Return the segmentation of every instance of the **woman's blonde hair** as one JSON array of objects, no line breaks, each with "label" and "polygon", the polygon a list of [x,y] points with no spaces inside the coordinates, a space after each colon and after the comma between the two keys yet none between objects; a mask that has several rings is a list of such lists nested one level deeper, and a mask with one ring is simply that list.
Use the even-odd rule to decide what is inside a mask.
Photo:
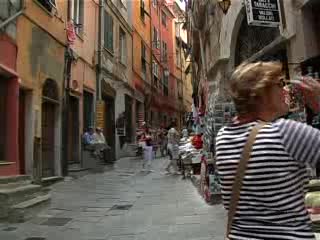
[{"label": "woman's blonde hair", "polygon": [[282,64],[279,62],[263,62],[259,61],[261,62],[249,63],[246,62],[238,66],[231,76],[230,85],[230,93],[235,105],[235,107],[238,113],[250,113],[255,111],[259,102],[259,97],[261,97],[267,88],[276,82],[279,77],[283,74]]}]

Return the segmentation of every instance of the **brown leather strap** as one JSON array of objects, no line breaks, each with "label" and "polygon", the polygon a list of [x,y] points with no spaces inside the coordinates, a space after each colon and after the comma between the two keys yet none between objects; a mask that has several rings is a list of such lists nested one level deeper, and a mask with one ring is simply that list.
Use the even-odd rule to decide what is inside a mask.
[{"label": "brown leather strap", "polygon": [[226,235],[226,239],[228,239],[228,236],[230,232],[233,221],[239,201],[241,188],[242,188],[244,175],[246,170],[248,161],[249,161],[253,144],[255,140],[256,136],[261,128],[267,123],[265,122],[260,122],[255,126],[254,126],[250,133],[246,143],[243,150],[240,161],[239,161],[237,169],[235,178],[233,183],[230,203],[229,206],[228,219]]}]

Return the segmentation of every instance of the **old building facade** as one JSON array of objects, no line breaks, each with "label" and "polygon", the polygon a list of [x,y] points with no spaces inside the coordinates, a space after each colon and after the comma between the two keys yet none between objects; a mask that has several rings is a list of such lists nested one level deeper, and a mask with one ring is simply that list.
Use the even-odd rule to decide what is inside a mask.
[{"label": "old building facade", "polygon": [[180,129],[185,123],[185,117],[188,112],[191,112],[192,98],[192,92],[190,64],[190,58],[188,41],[187,30],[187,20],[186,13],[183,8],[180,1],[176,0],[173,4],[173,8],[175,16],[174,23],[174,39],[175,47],[174,45],[175,67],[175,77],[177,80],[178,106],[179,112],[178,116]]},{"label": "old building facade", "polygon": [[[81,165],[82,161],[82,156],[81,152],[83,148],[81,137],[88,127],[94,126],[94,106],[96,83],[96,61],[97,49],[98,27],[97,21],[99,12],[98,2],[77,0],[69,1],[68,10],[67,35],[66,59],[65,61],[67,77],[65,87],[66,108],[64,122],[66,131],[64,133],[65,146],[64,151],[64,157],[67,159],[68,165],[78,164]],[[69,61],[70,65],[68,66]]]},{"label": "old building facade", "polygon": [[135,130],[134,111],[135,93],[132,78],[132,26],[131,24],[133,4],[129,1],[108,0],[103,3],[104,9],[100,17],[102,16],[100,33],[102,34],[100,48],[101,55],[99,56],[101,65],[99,79],[99,86],[98,100],[103,109],[103,122],[99,123],[103,129],[107,141],[111,148],[111,153],[110,160],[113,161],[126,154],[125,150],[126,144],[134,142]]},{"label": "old building facade", "polygon": [[61,138],[62,106],[64,83],[64,61],[66,41],[66,36],[65,27],[67,18],[68,6],[67,2],[59,1],[55,4],[47,4],[43,1],[24,1],[24,13],[17,19],[17,45],[19,49],[17,57],[17,71],[21,77],[19,99],[19,128],[21,132],[22,139],[19,140],[20,147],[20,155],[19,159],[25,163],[25,173],[29,174],[33,173],[34,168],[40,168],[42,178],[62,175],[61,158]]},{"label": "old building facade", "polygon": [[5,3],[1,5],[2,10],[0,14],[0,18],[1,22],[0,27],[0,104],[0,124],[1,128],[0,133],[0,176],[12,175],[19,174],[24,171],[24,164],[19,159],[19,137],[20,139],[18,128],[19,130],[19,82],[21,82],[17,68],[17,55],[18,51],[17,42],[17,25],[16,20],[8,22],[8,19],[13,15],[22,11],[23,6],[21,1],[16,1],[16,4],[9,3]]},{"label": "old building facade", "polygon": [[132,4],[132,9],[133,35],[133,48],[134,52],[132,69],[133,73],[133,79],[135,90],[135,94],[136,98],[134,111],[135,115],[136,125],[140,128],[142,121],[148,121],[149,116],[149,112],[151,101],[151,57],[151,31],[150,33],[151,25],[150,13],[151,1],[149,0],[142,0],[140,1],[134,1]]},{"label": "old building facade", "polygon": [[162,125],[167,126],[173,120],[178,120],[178,108],[177,104],[178,100],[177,87],[177,80],[175,75],[174,34],[174,22],[173,1],[164,1],[152,1],[151,13],[152,45],[152,80],[153,96],[151,100],[151,108],[150,119],[151,125],[156,126]]},{"label": "old building facade", "polygon": [[217,131],[224,123],[224,118],[215,114],[221,111],[224,106],[229,106],[230,100],[226,91],[228,84],[228,78],[237,65],[244,61],[271,60],[277,60],[283,63],[287,76],[292,78],[301,73],[308,74],[308,68],[312,67],[311,74],[318,75],[319,69],[319,35],[316,26],[319,26],[319,19],[316,12],[319,7],[319,2],[312,0],[297,0],[295,1],[279,1],[279,10],[282,21],[279,27],[252,26],[248,25],[245,5],[243,1],[230,1],[231,5],[226,14],[224,14],[217,1],[188,1],[188,21],[190,38],[192,42],[192,66],[193,88],[196,95],[196,101],[199,108],[205,108],[211,116],[210,127],[212,131],[209,135],[214,135]]}]

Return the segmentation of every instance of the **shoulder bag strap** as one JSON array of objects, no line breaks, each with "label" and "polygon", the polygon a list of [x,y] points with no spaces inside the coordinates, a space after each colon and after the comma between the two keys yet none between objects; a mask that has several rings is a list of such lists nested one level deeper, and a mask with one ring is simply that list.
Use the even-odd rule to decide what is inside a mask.
[{"label": "shoulder bag strap", "polygon": [[251,131],[243,150],[240,161],[239,161],[235,178],[233,183],[230,204],[229,203],[228,219],[226,235],[226,239],[228,239],[228,236],[230,232],[233,219],[235,215],[238,203],[240,196],[240,192],[242,187],[244,174],[247,167],[247,164],[250,158],[251,152],[252,147],[255,140],[256,136],[261,128],[267,123],[265,122],[259,122]]}]

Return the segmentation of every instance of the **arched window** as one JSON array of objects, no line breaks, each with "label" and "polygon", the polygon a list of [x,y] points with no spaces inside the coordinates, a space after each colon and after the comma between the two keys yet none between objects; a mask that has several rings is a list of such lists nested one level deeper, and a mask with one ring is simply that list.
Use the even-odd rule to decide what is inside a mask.
[{"label": "arched window", "polygon": [[[242,22],[238,35],[236,47],[235,58],[235,66],[237,66],[246,60],[272,42],[280,35],[279,28],[267,27],[253,26],[249,26],[245,17]],[[273,58],[269,60],[274,60]]]},{"label": "arched window", "polygon": [[42,94],[43,98],[45,98],[49,100],[58,101],[59,101],[59,96],[57,83],[53,80],[51,79],[47,79],[44,84],[43,87]]}]

